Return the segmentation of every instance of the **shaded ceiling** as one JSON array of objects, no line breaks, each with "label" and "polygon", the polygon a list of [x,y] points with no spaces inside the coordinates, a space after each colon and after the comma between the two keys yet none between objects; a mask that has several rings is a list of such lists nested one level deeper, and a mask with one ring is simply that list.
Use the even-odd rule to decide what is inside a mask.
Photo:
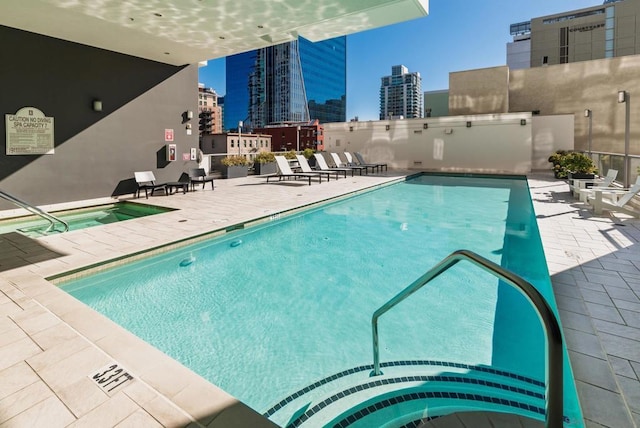
[{"label": "shaded ceiling", "polygon": [[118,0],[1,0],[0,5],[0,25],[11,27],[61,39],[173,65],[193,64],[296,39],[300,35],[312,42],[362,31],[425,16],[428,12],[428,0]]}]

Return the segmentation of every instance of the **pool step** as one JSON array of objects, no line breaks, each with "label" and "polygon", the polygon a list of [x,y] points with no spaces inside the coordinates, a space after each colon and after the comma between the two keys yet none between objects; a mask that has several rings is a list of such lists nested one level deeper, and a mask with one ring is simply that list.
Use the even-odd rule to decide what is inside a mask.
[{"label": "pool step", "polygon": [[458,411],[485,409],[491,409],[503,412],[516,412],[535,418],[542,418],[544,413],[544,385],[539,381],[486,367],[433,361],[399,361],[382,364],[383,375],[370,377],[371,366],[361,366],[329,376],[290,395],[266,411],[264,415],[283,427],[314,426],[358,427],[377,426],[387,422],[389,427],[400,427],[404,424],[421,420],[429,409],[429,416],[439,416]]}]

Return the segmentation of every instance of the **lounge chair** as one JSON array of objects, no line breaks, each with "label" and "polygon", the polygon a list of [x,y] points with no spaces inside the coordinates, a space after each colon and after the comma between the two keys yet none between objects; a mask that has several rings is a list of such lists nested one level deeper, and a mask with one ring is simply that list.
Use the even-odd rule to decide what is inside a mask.
[{"label": "lounge chair", "polygon": [[306,158],[302,155],[296,155],[300,169],[304,173],[323,175],[327,177],[327,181],[330,181],[330,176],[334,174],[337,181],[338,177],[339,171],[329,171],[313,170],[309,164]]},{"label": "lounge chair", "polygon": [[139,198],[140,194],[140,190],[145,190],[145,197],[148,199],[149,194],[148,191],[151,190],[151,194],[153,197],[154,192],[159,189],[163,190],[164,194],[168,196],[168,191],[166,183],[156,183],[156,179],[152,171],[144,171],[140,172],[134,172],[134,175],[137,185],[136,197]]},{"label": "lounge chair", "polygon": [[587,192],[582,192],[582,190],[591,190],[587,187],[610,187],[613,183],[617,176],[618,171],[614,169],[609,169],[605,177],[593,179],[574,179],[571,188],[575,197],[580,197],[581,201],[586,202],[586,196]]},{"label": "lounge chair", "polygon": [[195,185],[201,183],[202,183],[202,188],[204,189],[207,182],[211,182],[212,190],[214,190],[214,177],[206,174],[205,168],[194,168],[190,169],[189,176],[192,190],[195,190]]},{"label": "lounge chair", "polygon": [[628,204],[634,196],[640,193],[640,175],[634,184],[631,188],[627,189],[606,188],[596,187],[589,189],[590,193],[586,195],[586,200],[593,208],[595,214],[602,214],[603,209],[625,213],[635,217],[640,217],[640,212],[631,208]]},{"label": "lounge chair", "polygon": [[379,170],[380,166],[376,164],[365,164],[363,165],[357,162],[358,161],[354,158],[350,152],[344,152],[345,157],[347,160],[347,166],[355,166],[362,167],[367,169],[366,171],[368,174],[368,169],[371,168],[371,173],[376,172]]},{"label": "lounge chair", "polygon": [[383,167],[386,172],[387,168],[387,164],[385,163],[378,163],[368,164],[364,159],[362,155],[358,152],[354,152],[354,154],[357,160],[359,165],[372,165],[377,166],[381,170]]},{"label": "lounge chair", "polygon": [[276,174],[267,176],[267,181],[268,183],[270,178],[278,178],[278,181],[280,181],[284,178],[290,178],[292,177],[296,179],[300,178],[304,178],[308,179],[308,184],[311,185],[311,179],[316,176],[321,184],[322,178],[319,174],[301,173],[293,172],[287,160],[284,156],[275,156],[276,164],[277,162],[278,171]]},{"label": "lounge chair", "polygon": [[366,174],[368,169],[366,166],[350,165],[342,161],[337,153],[331,152],[330,155],[332,157],[334,164],[335,162],[336,167],[347,168],[358,171],[360,176],[361,174],[362,176],[363,169]]},{"label": "lounge chair", "polygon": [[320,153],[313,153],[316,160],[316,170],[325,171],[341,171],[346,179],[347,172],[351,172],[351,175],[354,176],[354,170],[346,168],[330,168],[326,162],[324,156]]}]

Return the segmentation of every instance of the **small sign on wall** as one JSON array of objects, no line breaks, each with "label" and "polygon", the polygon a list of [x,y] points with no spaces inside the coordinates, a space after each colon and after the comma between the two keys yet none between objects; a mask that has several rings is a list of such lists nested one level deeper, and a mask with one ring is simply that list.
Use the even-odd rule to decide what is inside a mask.
[{"label": "small sign on wall", "polygon": [[166,147],[166,157],[167,161],[176,161],[177,157],[177,149],[176,144],[168,144]]},{"label": "small sign on wall", "polygon": [[45,116],[43,112],[34,107],[23,107],[14,114],[5,114],[6,134],[6,155],[31,155],[54,154],[54,118]]},{"label": "small sign on wall", "polygon": [[174,130],[172,129],[165,129],[165,142],[170,142],[174,141]]},{"label": "small sign on wall", "polygon": [[190,151],[190,159],[191,161],[195,161],[197,158],[197,149],[195,148],[191,148]]}]

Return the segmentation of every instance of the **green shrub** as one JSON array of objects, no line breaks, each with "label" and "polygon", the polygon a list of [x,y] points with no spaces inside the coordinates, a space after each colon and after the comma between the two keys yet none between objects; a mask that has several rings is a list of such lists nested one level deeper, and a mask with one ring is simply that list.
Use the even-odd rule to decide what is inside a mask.
[{"label": "green shrub", "polygon": [[230,155],[222,159],[221,163],[226,166],[247,166],[251,164],[251,161],[246,158],[245,156],[239,155]]},{"label": "green shrub", "polygon": [[260,152],[255,156],[254,161],[255,162],[262,164],[275,162],[275,155],[271,152]]},{"label": "green shrub", "polygon": [[315,151],[313,149],[309,148],[305,148],[302,153],[302,154],[306,159],[310,159],[313,155]]},{"label": "green shrub", "polygon": [[287,159],[296,159],[297,152],[295,150],[291,150],[289,151],[284,153],[284,157]]}]

